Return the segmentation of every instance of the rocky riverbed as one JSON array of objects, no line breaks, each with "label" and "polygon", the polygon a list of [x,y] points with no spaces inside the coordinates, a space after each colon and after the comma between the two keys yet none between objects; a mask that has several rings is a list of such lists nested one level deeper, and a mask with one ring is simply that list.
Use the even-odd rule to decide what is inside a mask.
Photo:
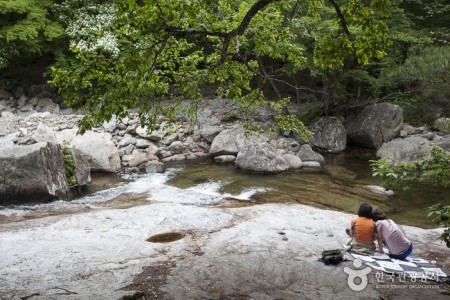
[{"label": "rocky riverbed", "polygon": [[[379,289],[373,271],[369,278],[370,285],[362,292],[356,293],[349,289],[343,267],[352,265],[346,262],[337,267],[327,267],[316,261],[323,249],[338,248],[346,239],[344,230],[353,216],[349,214],[291,203],[254,205],[250,197],[258,191],[225,197],[214,194],[197,195],[195,190],[163,189],[164,182],[152,182],[158,187],[149,194],[148,183],[137,181],[116,186],[112,197],[106,192],[69,202],[59,201],[35,206],[3,207],[0,216],[0,251],[5,259],[0,260],[0,299],[118,299],[127,295],[134,295],[136,299],[289,299],[410,298],[448,298],[448,286],[440,284],[420,289]],[[81,136],[77,135],[77,122],[82,116],[58,103],[57,99],[16,91],[0,90],[0,200],[4,203],[13,200],[22,204],[24,199],[39,201],[67,197],[69,188],[64,168],[65,163],[63,147],[69,147],[75,160],[75,174],[79,186],[90,185],[92,171],[127,174],[150,173],[153,181],[171,162],[212,158],[218,163],[229,163],[244,171],[271,174],[303,168],[321,168],[339,180],[354,176],[351,172],[331,168],[319,152],[338,153],[346,149],[348,140],[353,144],[378,149],[377,154],[394,162],[420,158],[434,143],[449,149],[449,133],[403,124],[401,108],[391,104],[375,104],[354,112],[350,117],[323,117],[309,127],[316,134],[310,141],[303,141],[291,132],[270,136],[245,135],[240,122],[231,117],[234,107],[227,99],[213,98],[200,108],[195,123],[181,116],[175,121],[160,116],[157,129],[151,132],[140,125],[135,115],[121,120],[113,119]],[[415,245],[415,254],[434,260],[448,272],[449,250],[436,239],[442,230],[402,226]],[[150,237],[166,233],[183,238],[167,243],[154,243]],[[270,110],[260,110],[259,115],[265,129],[272,126]],[[381,191],[381,198],[389,195],[375,187],[374,196]]]}]

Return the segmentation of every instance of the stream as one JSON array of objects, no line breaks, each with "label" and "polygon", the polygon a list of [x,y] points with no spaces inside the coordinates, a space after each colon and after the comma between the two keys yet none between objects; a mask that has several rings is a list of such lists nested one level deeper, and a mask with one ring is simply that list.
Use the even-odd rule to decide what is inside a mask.
[{"label": "stream", "polygon": [[274,175],[260,175],[243,173],[235,169],[234,165],[220,165],[209,162],[187,162],[170,165],[164,174],[150,174],[119,177],[115,176],[95,175],[87,195],[71,201],[57,201],[49,203],[0,206],[0,223],[10,223],[49,216],[80,213],[94,209],[103,209],[107,208],[120,209],[159,202],[201,206],[214,206],[237,207],[267,203],[300,203],[335,210],[355,213],[362,202],[369,202],[376,208],[380,208],[388,213],[389,217],[399,223],[427,228],[434,226],[426,216],[425,208],[438,202],[450,205],[450,190],[440,189],[424,186],[418,191],[397,191],[393,197],[371,191],[367,186],[382,184],[377,178],[372,177],[368,161],[374,158],[373,152],[356,148],[352,148],[343,153],[336,155],[325,155],[326,164],[322,170],[302,168],[302,169]]}]

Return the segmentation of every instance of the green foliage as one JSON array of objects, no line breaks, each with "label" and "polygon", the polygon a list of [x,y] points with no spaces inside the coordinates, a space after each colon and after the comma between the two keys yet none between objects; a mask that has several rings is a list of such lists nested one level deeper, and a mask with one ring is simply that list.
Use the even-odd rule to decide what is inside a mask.
[{"label": "green foliage", "polygon": [[75,186],[77,185],[77,181],[75,172],[75,159],[69,146],[67,142],[62,143],[63,158],[64,156],[65,173],[67,178],[67,182],[69,186]]},{"label": "green foliage", "polygon": [[434,223],[440,226],[444,226],[444,230],[440,237],[441,241],[445,242],[447,247],[450,248],[450,205],[445,205],[445,206],[439,203],[429,207],[427,210],[428,213],[428,217],[431,217]]},{"label": "green foliage", "polygon": [[373,176],[379,177],[384,181],[384,186],[388,189],[394,187],[401,187],[404,189],[408,189],[418,182],[429,183],[446,188],[450,183],[450,154],[447,150],[435,145],[427,156],[419,161],[411,162],[401,162],[394,165],[389,163],[384,159],[370,161],[371,169],[372,167]]},{"label": "green foliage", "polygon": [[405,108],[405,119],[409,121],[414,120],[418,123],[425,122],[431,124],[438,116],[450,114],[450,87],[449,83],[450,73],[449,59],[450,55],[450,46],[429,46],[410,50],[406,59],[403,63],[386,65],[381,71],[377,84],[386,91],[383,92],[390,95],[390,99],[401,105]]},{"label": "green foliage", "polygon": [[[312,0],[298,5],[298,1],[291,0],[225,1],[174,1],[131,0],[117,2],[110,10],[98,5],[88,15],[83,7],[73,10],[66,21],[69,28],[80,28],[78,31],[67,31],[70,37],[73,56],[62,58],[52,70],[53,77],[52,84],[58,87],[67,104],[76,109],[86,109],[86,115],[80,124],[81,132],[110,119],[113,114],[122,119],[136,106],[142,124],[152,125],[155,116],[171,114],[183,99],[190,98],[194,107],[202,99],[201,87],[206,86],[215,86],[217,94],[234,100],[244,121],[251,123],[253,109],[269,104],[269,99],[252,84],[256,78],[263,78],[263,82],[273,82],[264,65],[265,60],[278,61],[285,74],[292,74],[306,68],[307,57],[303,41],[310,41],[315,50],[311,58],[317,68],[340,68],[348,57],[354,57],[362,64],[368,63],[371,57],[380,58],[386,54],[389,43],[385,21],[389,14],[389,0],[377,0],[366,3],[354,0],[344,2],[336,1]],[[282,128],[296,128],[303,132],[303,123],[293,117],[281,117],[285,109],[276,118]],[[333,4],[341,8],[340,15]]]},{"label": "green foliage", "polygon": [[52,19],[50,11],[53,5],[53,1],[47,0],[0,0],[0,69],[5,68],[12,59],[33,54],[39,54],[49,51],[54,51],[54,49],[47,49],[52,41],[54,41],[63,35],[63,28],[56,22]]}]

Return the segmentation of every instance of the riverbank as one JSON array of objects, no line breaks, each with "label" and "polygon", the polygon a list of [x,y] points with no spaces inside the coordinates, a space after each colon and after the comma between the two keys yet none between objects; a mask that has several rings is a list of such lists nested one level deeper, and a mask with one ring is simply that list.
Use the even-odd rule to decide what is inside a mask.
[{"label": "riverbank", "polygon": [[[347,239],[344,229],[354,216],[346,213],[315,208],[298,204],[268,204],[237,208],[229,208],[221,206],[209,207],[172,203],[157,203],[150,200],[147,204],[123,209],[100,208],[72,215],[56,216],[0,225],[0,252],[6,254],[9,259],[0,261],[0,299],[118,299],[123,296],[141,292],[151,299],[297,299],[398,298],[421,299],[428,297],[439,299],[448,298],[448,288],[441,283],[438,287],[403,289],[378,288],[374,272],[369,275],[369,286],[363,291],[357,293],[348,288],[344,266],[352,267],[350,262],[343,263],[336,267],[325,266],[317,260],[322,250],[340,247],[341,243]],[[436,239],[441,229],[423,229],[403,225],[404,230],[415,246],[414,255],[420,255],[437,261],[437,265],[449,271],[450,251]],[[184,234],[184,238],[170,243],[153,243],[146,241],[151,235],[176,231]]]}]

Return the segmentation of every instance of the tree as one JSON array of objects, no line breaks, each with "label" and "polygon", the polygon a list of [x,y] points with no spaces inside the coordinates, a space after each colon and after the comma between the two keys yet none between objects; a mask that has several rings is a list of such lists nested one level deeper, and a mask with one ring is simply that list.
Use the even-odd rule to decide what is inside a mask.
[{"label": "tree", "polygon": [[[71,48],[73,56],[62,59],[52,70],[54,76],[52,83],[59,88],[67,104],[76,109],[86,109],[86,115],[80,125],[82,131],[110,119],[113,114],[123,119],[134,106],[139,108],[138,116],[143,124],[150,124],[158,114],[171,115],[182,99],[190,98],[193,109],[201,99],[203,86],[215,87],[216,92],[233,100],[238,104],[245,120],[251,121],[250,112],[255,108],[269,103],[280,113],[277,119],[283,127],[302,128],[302,123],[293,116],[282,117],[287,99],[272,103],[252,82],[257,77],[269,80],[264,71],[264,59],[276,60],[295,71],[305,67],[305,56],[301,41],[306,29],[298,30],[298,1],[288,0],[266,0],[250,1],[230,0],[224,1],[196,0],[192,1],[158,0],[118,1],[112,7],[114,13],[111,22],[105,22],[104,26],[90,28],[83,37],[72,37]],[[390,42],[386,36],[388,30],[385,21],[389,14],[389,0],[362,1],[309,0],[307,15],[318,23],[322,20],[328,28],[326,34],[316,36],[313,60],[315,65],[329,69],[343,66],[345,59],[353,56],[360,64],[367,64],[372,57],[382,58]],[[75,24],[81,20],[75,18],[71,21]]]},{"label": "tree", "polygon": [[29,55],[41,54],[48,51],[49,44],[62,36],[64,32],[62,26],[53,19],[50,11],[54,2],[47,0],[0,0],[0,69],[5,68],[11,60],[25,57]]},{"label": "tree", "polygon": [[[450,154],[447,150],[437,146],[433,146],[428,156],[418,161],[408,163],[402,162],[395,165],[390,164],[385,160],[371,161],[373,175],[383,179],[385,188],[400,187],[404,189],[415,188],[421,188],[416,185],[419,183],[430,183],[438,187],[447,188],[450,183]],[[427,209],[428,217],[433,217],[433,222],[438,225],[443,225],[445,229],[440,237],[450,249],[450,206],[438,203],[431,206]]]}]

